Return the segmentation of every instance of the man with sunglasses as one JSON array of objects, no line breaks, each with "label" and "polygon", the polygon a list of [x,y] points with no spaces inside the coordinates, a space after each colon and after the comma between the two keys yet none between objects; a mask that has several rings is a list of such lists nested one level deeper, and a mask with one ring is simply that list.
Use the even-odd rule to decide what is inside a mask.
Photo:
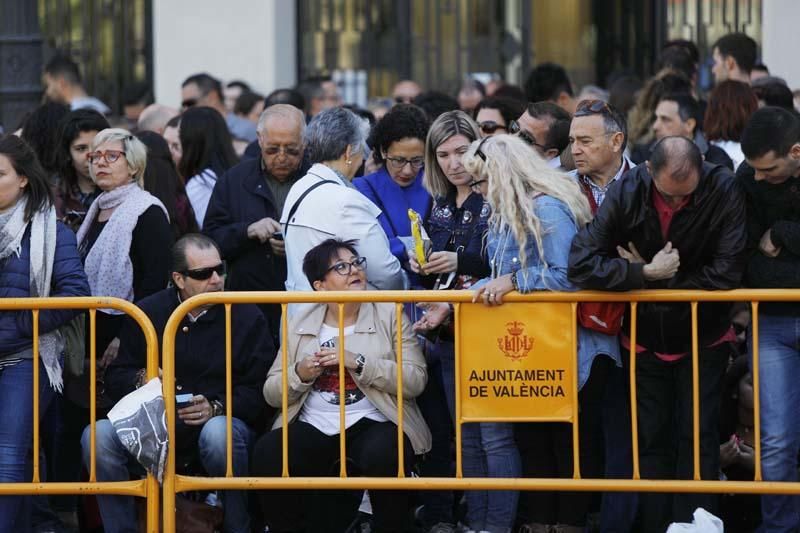
[{"label": "man with sunglasses", "polygon": [[548,163],[551,168],[563,169],[560,155],[569,145],[570,115],[559,106],[551,102],[537,102],[529,104],[526,110],[516,121],[512,121],[509,126],[509,133],[516,134],[524,141],[533,147]]},{"label": "man with sunglasses", "polygon": [[[745,264],[746,226],[744,197],[729,169],[704,162],[698,146],[683,136],[671,136],[658,141],[647,164],[638,166],[609,190],[594,219],[575,236],[570,253],[568,274],[571,281],[583,289],[621,291],[641,289],[724,290],[739,288]],[[689,303],[641,302],[637,306],[636,367],[636,393],[641,477],[653,479],[691,479],[693,474],[692,433],[693,421],[692,394],[692,311]],[[700,303],[697,312],[699,375],[700,476],[704,479],[719,479],[719,413],[723,379],[728,360],[727,342],[736,338],[729,319],[731,303]],[[715,513],[716,497],[708,494],[674,495],[639,494],[641,531],[664,531],[670,522],[689,522],[697,506]],[[623,353],[631,353],[626,325],[621,332]]]},{"label": "man with sunglasses", "polygon": [[220,113],[225,119],[231,135],[235,140],[240,141],[237,145],[237,153],[241,154],[247,143],[254,141],[257,137],[255,125],[251,121],[228,112],[225,106],[222,85],[220,81],[206,73],[201,73],[190,76],[181,84],[181,110],[184,111],[190,107],[200,106],[211,107]]},{"label": "man with sunglasses", "polygon": [[[224,476],[226,468],[226,316],[224,305],[196,307],[186,315],[179,326],[175,342],[176,394],[190,397],[177,405],[176,441],[169,444],[177,449],[179,465],[199,464],[208,476]],[[232,396],[233,470],[235,476],[247,476],[249,471],[248,448],[256,428],[263,427],[268,413],[261,392],[268,371],[275,357],[275,350],[268,327],[260,311],[253,305],[234,305],[231,311],[232,346]],[[180,303],[193,296],[223,290],[225,267],[214,241],[201,234],[187,234],[175,244],[172,251],[173,264],[172,281],[174,285],[137,302],[156,328],[160,346],[167,320]],[[145,383],[146,343],[142,332],[132,319],[127,318],[120,334],[119,355],[106,371],[106,393],[116,401]],[[126,480],[140,470],[108,420],[98,420],[97,425],[97,480],[108,481]],[[98,503],[106,531],[136,531],[136,511],[133,497],[99,496]],[[229,532],[250,532],[250,524],[246,491],[221,492],[224,509],[224,531]],[[90,435],[87,426],[82,439],[84,462],[89,467]]]}]

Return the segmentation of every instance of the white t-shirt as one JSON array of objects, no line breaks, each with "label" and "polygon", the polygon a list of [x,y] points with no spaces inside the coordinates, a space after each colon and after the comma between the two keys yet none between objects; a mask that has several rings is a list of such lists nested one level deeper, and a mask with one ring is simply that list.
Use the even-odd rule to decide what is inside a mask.
[{"label": "white t-shirt", "polygon": [[[298,419],[310,424],[326,435],[335,435],[340,432],[339,389],[339,377],[338,366],[327,368],[314,382],[313,387],[302,408]],[[345,374],[345,427],[349,428],[364,417],[377,421],[384,422],[388,420],[371,402],[358,387],[349,372]],[[323,324],[320,330],[319,338],[320,348],[337,348],[338,328]],[[349,326],[344,329],[345,337],[353,334],[355,326]]]}]

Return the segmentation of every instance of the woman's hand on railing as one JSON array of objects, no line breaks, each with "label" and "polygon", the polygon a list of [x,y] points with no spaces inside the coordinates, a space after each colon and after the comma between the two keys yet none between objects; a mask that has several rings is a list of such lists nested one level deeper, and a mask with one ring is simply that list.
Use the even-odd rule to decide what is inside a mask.
[{"label": "woman's hand on railing", "polygon": [[514,286],[511,279],[511,274],[507,274],[492,280],[478,288],[474,293],[472,302],[475,303],[482,300],[485,304],[490,306],[502,304],[504,295],[515,290]]}]

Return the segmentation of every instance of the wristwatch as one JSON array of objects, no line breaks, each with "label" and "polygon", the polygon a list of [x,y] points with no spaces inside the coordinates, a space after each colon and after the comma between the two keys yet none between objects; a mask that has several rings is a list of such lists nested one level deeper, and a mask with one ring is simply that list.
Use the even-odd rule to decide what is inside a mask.
[{"label": "wristwatch", "polygon": [[225,412],[224,406],[222,402],[218,400],[214,400],[211,402],[212,410],[212,417],[223,416]]},{"label": "wristwatch", "polygon": [[364,355],[360,354],[356,357],[356,363],[357,365],[355,370],[355,374],[359,376],[361,375],[364,369],[365,363],[366,360]]}]

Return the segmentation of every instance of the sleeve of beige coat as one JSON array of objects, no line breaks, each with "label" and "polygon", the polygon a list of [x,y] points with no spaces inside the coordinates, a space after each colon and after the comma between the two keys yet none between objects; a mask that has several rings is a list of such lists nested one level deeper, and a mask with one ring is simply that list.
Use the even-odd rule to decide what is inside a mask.
[{"label": "sleeve of beige coat", "polygon": [[[289,366],[288,381],[289,390],[288,393],[288,404],[291,405],[300,399],[305,392],[310,389],[313,383],[303,383],[295,370],[295,364],[299,347],[299,336],[291,334],[292,328],[291,323],[289,327],[287,362]],[[263,394],[266,401],[270,406],[280,409],[282,402],[282,349],[279,348],[275,359],[270,369],[269,369],[267,378],[263,388]]]},{"label": "sleeve of beige coat", "polygon": [[[404,399],[414,398],[421,394],[427,382],[427,371],[425,359],[416,337],[407,318],[404,313],[402,325],[403,357],[403,389]],[[391,358],[367,358],[361,376],[353,376],[358,385],[365,385],[395,396],[397,395],[397,362],[396,356]],[[391,314],[392,326],[389,330],[392,332],[391,347],[387,347],[394,355],[396,346],[396,312],[394,306]]]}]

